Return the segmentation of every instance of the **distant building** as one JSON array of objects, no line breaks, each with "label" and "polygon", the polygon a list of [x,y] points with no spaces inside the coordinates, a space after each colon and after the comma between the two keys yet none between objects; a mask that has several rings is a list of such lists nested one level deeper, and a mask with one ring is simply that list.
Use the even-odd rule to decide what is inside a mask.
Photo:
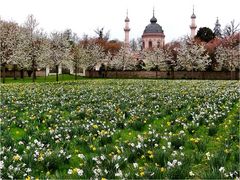
[{"label": "distant building", "polygon": [[193,9],[193,13],[191,17],[191,23],[190,27],[191,31],[191,35],[190,36],[192,40],[195,36],[196,34],[196,29],[197,27],[195,22],[196,16],[194,13],[194,7]]},{"label": "distant building", "polygon": [[125,19],[125,29],[124,27],[125,34],[124,47],[128,49],[130,49],[129,33],[130,32],[129,23],[130,21],[128,17],[128,13],[127,11],[127,15]]},{"label": "distant building", "polygon": [[154,11],[153,12],[153,16],[150,20],[150,24],[146,26],[142,36],[142,47],[143,49],[156,48],[162,48],[164,46],[165,42],[165,37],[164,32],[161,26],[157,23],[157,19],[155,18]]},{"label": "distant building", "polygon": [[[146,26],[142,35],[142,49],[161,48],[165,45],[165,35],[162,26],[159,25],[156,18],[153,9],[153,16],[150,20],[150,24],[149,24]],[[130,19],[129,21],[128,12],[127,15],[125,19],[125,25],[124,29],[125,35],[124,43],[124,47],[130,50],[129,34],[130,30],[129,25]],[[194,6],[193,8],[193,12],[191,16],[191,21],[190,28],[191,32],[190,36],[192,40],[195,37],[196,33],[197,26],[195,21],[196,17],[194,10]],[[216,27],[215,25],[216,31],[217,34],[219,29],[220,25],[217,18]]]},{"label": "distant building", "polygon": [[214,29],[213,30],[213,31],[215,35],[215,36],[220,37],[222,37],[221,26],[219,22],[219,19],[217,18]]}]

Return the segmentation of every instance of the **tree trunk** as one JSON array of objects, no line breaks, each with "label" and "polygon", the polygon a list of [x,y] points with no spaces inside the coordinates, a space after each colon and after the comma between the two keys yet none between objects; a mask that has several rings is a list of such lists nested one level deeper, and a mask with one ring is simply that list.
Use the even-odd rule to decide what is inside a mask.
[{"label": "tree trunk", "polygon": [[78,68],[77,67],[77,63],[75,66],[75,80],[77,80],[77,72]]},{"label": "tree trunk", "polygon": [[46,67],[45,70],[45,82],[46,80],[47,74]]},{"label": "tree trunk", "polygon": [[32,63],[32,70],[33,74],[32,81],[35,82],[36,76],[35,64],[35,60],[33,58]]},{"label": "tree trunk", "polygon": [[56,65],[56,81],[58,81],[58,69],[59,65]]},{"label": "tree trunk", "polygon": [[5,83],[5,65],[7,64],[3,63],[2,66],[2,71],[3,69],[2,76],[2,83]]},{"label": "tree trunk", "polygon": [[171,70],[172,78],[173,80],[174,78],[174,70]]},{"label": "tree trunk", "polygon": [[14,80],[16,80],[17,79],[16,74],[16,64],[13,65],[14,76]]},{"label": "tree trunk", "polygon": [[21,69],[20,74],[21,79],[24,79],[24,71],[25,70]]}]

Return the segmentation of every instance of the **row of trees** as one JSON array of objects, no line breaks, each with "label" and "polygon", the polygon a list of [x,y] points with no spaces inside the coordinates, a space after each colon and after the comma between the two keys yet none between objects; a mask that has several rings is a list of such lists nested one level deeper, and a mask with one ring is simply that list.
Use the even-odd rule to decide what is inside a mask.
[{"label": "row of trees", "polygon": [[[132,51],[125,49],[122,43],[116,40],[109,40],[109,32],[104,34],[103,29],[97,29],[95,33],[99,36],[95,38],[90,38],[86,35],[81,39],[74,33],[70,29],[63,32],[53,32],[48,35],[42,30],[38,28],[38,23],[32,14],[27,19],[25,23],[21,26],[13,22],[8,22],[0,19],[0,56],[2,71],[3,83],[5,79],[5,65],[10,64],[16,66],[21,70],[31,70],[33,74],[33,82],[36,77],[36,70],[48,67],[56,68],[56,78],[58,81],[58,71],[60,64],[70,68],[74,68],[77,78],[77,72],[80,67],[88,70],[92,70],[98,65],[102,64],[106,70],[144,70],[171,71],[178,70],[197,71],[214,70],[218,71],[225,70],[232,71],[239,70],[239,33],[236,33],[223,39],[216,39],[206,42],[202,41],[198,38],[194,41],[186,38],[166,44],[163,49],[152,49],[145,51]],[[137,50],[140,43],[135,44]]]},{"label": "row of trees", "polygon": [[36,77],[36,70],[43,68],[50,64],[58,66],[67,56],[68,46],[66,38],[63,34],[55,32],[56,33],[51,33],[49,37],[41,30],[37,29],[38,24],[35,18],[31,14],[27,19],[23,26],[19,26],[19,25],[13,22],[7,22],[0,19],[0,52],[1,64],[3,72],[3,83],[5,79],[5,65],[10,64],[16,65],[21,70],[27,69],[31,69],[33,72],[33,82]]},{"label": "row of trees", "polygon": [[204,45],[205,44],[194,43],[182,42],[176,45],[175,43],[169,45],[162,49],[158,49],[142,51],[139,55],[137,59],[132,56],[132,54],[127,53],[123,47],[119,52],[108,65],[108,69],[121,70],[144,70],[167,71],[223,71],[239,71],[240,65],[239,47],[233,48],[227,47],[223,45],[217,46],[214,52],[214,57],[210,56],[208,51]]},{"label": "row of trees", "polygon": [[[5,67],[10,64],[14,65],[14,68],[18,67],[21,71],[26,70],[31,70],[33,75],[33,82],[36,78],[36,70],[44,68],[48,66],[52,68],[56,68],[56,77],[58,82],[58,73],[59,65],[62,64],[69,68],[73,66],[78,67],[79,65],[83,65],[83,68],[93,68],[96,64],[96,59],[102,59],[104,49],[98,45],[94,41],[87,38],[87,44],[83,44],[86,39],[80,41],[76,34],[72,33],[69,29],[63,32],[53,32],[48,35],[38,28],[38,23],[34,17],[30,15],[22,26],[20,26],[16,23],[12,22],[8,22],[0,19],[0,57],[1,63],[2,77],[3,83],[5,80]],[[103,45],[107,47],[107,44],[103,42],[106,41],[98,39],[97,43]],[[109,43],[112,45],[113,43]]]}]

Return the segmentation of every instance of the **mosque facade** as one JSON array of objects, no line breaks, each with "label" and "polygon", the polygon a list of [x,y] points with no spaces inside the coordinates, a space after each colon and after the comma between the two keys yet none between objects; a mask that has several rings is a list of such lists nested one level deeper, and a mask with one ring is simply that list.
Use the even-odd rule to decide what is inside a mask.
[{"label": "mosque facade", "polygon": [[[165,44],[165,35],[162,26],[157,23],[157,18],[155,17],[154,10],[153,11],[153,16],[150,20],[150,24],[147,25],[144,30],[142,36],[142,49],[144,50],[148,49],[163,48]],[[130,48],[129,35],[130,31],[129,24],[130,20],[127,12],[127,15],[125,19],[125,27],[124,29],[125,33],[125,37],[124,44],[125,48]],[[194,7],[193,9],[193,13],[191,16],[191,21],[190,28],[191,32],[190,37],[193,38],[196,34],[196,28],[197,28],[195,20],[196,18],[196,16],[194,12]]]},{"label": "mosque facade", "polygon": [[164,32],[162,28],[157,22],[157,20],[153,11],[153,16],[150,20],[150,24],[147,25],[144,30],[142,37],[142,45],[143,49],[160,48],[162,48],[164,46],[165,42],[165,37]]}]

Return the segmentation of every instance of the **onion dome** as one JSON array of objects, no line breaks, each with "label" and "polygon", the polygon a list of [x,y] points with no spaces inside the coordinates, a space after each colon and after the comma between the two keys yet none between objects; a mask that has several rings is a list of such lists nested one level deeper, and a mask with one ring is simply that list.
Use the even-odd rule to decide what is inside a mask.
[{"label": "onion dome", "polygon": [[157,21],[157,20],[154,15],[153,16],[150,20],[151,23],[156,23]]},{"label": "onion dome", "polygon": [[195,20],[196,16],[194,13],[194,11],[191,17],[193,19],[194,18]]},{"label": "onion dome", "polygon": [[125,22],[129,22],[130,21],[128,17],[128,15],[125,20]]},{"label": "onion dome", "polygon": [[193,19],[197,18],[196,17],[196,15],[194,13],[194,5],[193,8],[193,13],[191,17]]},{"label": "onion dome", "polygon": [[145,27],[144,33],[163,33],[163,31],[162,27],[158,24],[157,25],[157,20],[154,15],[153,16],[150,20],[151,23]]}]

